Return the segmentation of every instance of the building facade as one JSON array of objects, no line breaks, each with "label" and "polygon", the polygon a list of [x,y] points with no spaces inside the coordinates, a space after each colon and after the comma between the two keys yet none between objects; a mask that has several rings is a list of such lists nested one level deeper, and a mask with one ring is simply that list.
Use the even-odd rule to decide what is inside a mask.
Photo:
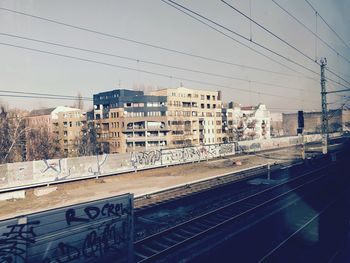
[{"label": "building facade", "polygon": [[266,139],[270,138],[270,113],[264,104],[260,104],[257,106],[252,106],[242,107],[237,104],[230,103],[222,109],[223,126],[223,133],[224,141],[227,142],[245,140],[262,139]]},{"label": "building facade", "polygon": [[167,123],[167,98],[164,96],[158,96],[146,95],[141,91],[137,91],[121,89],[106,92],[102,92],[94,95],[94,123],[96,128],[98,140],[101,145],[102,152],[111,153],[119,153],[135,151],[139,151],[164,147],[168,146],[168,137],[169,129]]},{"label": "building facade", "polygon": [[283,127],[282,114],[283,113],[279,113],[275,112],[270,114],[271,119],[270,120],[270,126],[271,136],[274,137],[279,137],[284,135]]},{"label": "building facade", "polygon": [[170,130],[169,139],[171,147],[187,146],[205,144],[222,143],[222,128],[221,109],[222,105],[221,96],[221,92],[215,91],[211,91],[197,90],[180,87],[178,88],[171,88],[154,91],[150,94],[157,96],[164,96],[168,98],[167,111],[167,121]]},{"label": "building facade", "polygon": [[59,106],[55,108],[49,108],[31,111],[26,118],[26,127],[30,130],[39,130],[47,132],[50,135],[54,135],[57,140],[58,141],[63,154],[66,156],[77,156],[77,141],[81,136],[82,129],[86,126],[86,114],[80,109],[62,106]]}]

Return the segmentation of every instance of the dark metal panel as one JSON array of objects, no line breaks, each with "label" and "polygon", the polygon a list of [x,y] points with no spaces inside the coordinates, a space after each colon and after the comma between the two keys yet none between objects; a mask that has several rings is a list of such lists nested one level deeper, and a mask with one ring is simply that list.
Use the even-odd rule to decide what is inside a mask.
[{"label": "dark metal panel", "polygon": [[29,263],[46,262],[71,262],[76,263],[87,262],[129,262],[132,251],[133,225],[133,194],[126,194],[120,196],[74,205],[33,214],[17,219],[9,220],[0,222],[0,262],[25,262]]}]

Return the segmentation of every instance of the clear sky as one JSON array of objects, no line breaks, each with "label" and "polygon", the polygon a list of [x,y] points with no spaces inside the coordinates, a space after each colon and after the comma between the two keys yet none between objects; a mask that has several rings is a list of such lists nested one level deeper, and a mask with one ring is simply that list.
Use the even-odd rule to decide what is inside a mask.
[{"label": "clear sky", "polygon": [[[258,54],[182,13],[159,0],[30,0],[0,0],[0,8],[6,8],[117,36],[228,62],[288,74],[288,76],[209,61],[153,48],[119,39],[71,28],[7,11],[0,9],[0,42],[42,50],[166,75],[161,76],[83,61],[0,45],[0,90],[48,93],[74,96],[80,91],[84,97],[91,97],[95,93],[119,88],[152,90],[157,88],[176,87],[182,85],[189,88],[215,90],[223,90],[223,101],[232,101],[246,105],[264,103],[270,108],[320,110],[320,91],[319,76],[270,53],[227,31],[228,35],[298,71],[294,72]],[[322,39],[339,52],[338,56],[329,48],[285,13],[271,0],[226,0],[231,5],[249,15],[251,9],[251,17],[294,46],[311,58],[327,57],[329,68],[338,73],[346,80],[350,81],[350,18],[348,14],[350,7],[350,0],[308,0],[336,32],[344,39],[348,47],[340,41],[318,16],[317,23],[317,32]],[[249,38],[307,67],[316,72],[320,71],[319,66],[310,61],[288,46],[265,32],[219,0],[173,0]],[[316,14],[304,0],[274,0],[313,30],[316,30]],[[0,101],[14,107],[29,109],[48,106],[71,105],[73,101],[0,97]],[[5,36],[4,33],[133,58],[140,61],[132,61],[100,54],[96,54]],[[226,76],[221,77],[142,63],[141,59],[153,62]],[[329,95],[328,102],[338,102],[330,107],[339,107],[342,98],[337,95]],[[331,90],[343,88],[330,82],[327,88]],[[327,76],[346,85],[345,82],[327,72]],[[282,87],[265,85],[256,82],[271,83]],[[252,81],[235,80],[231,78],[240,78]],[[85,106],[91,106],[93,102],[85,102]],[[348,63],[339,56],[347,57]]]}]

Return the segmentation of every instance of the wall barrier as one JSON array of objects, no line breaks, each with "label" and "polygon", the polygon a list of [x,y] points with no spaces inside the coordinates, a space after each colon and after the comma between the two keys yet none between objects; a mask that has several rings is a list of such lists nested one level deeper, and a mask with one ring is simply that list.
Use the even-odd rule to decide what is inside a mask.
[{"label": "wall barrier", "polygon": [[74,263],[93,262],[101,263],[110,262],[132,262],[133,248],[133,194],[125,194],[120,196],[46,211],[12,219],[6,220],[0,222],[0,262],[33,263],[49,263],[70,262]]},{"label": "wall barrier", "polygon": [[[42,160],[30,162],[11,163],[0,165],[0,192],[24,188],[31,186],[36,186],[91,178],[121,173],[185,163],[196,162],[232,155],[243,152],[252,152],[296,145],[301,143],[301,138],[294,136],[292,137],[286,137],[274,138],[263,140],[241,141],[233,143],[208,145],[170,149],[153,150],[141,152],[117,154],[108,154],[95,156]],[[318,134],[314,135],[305,135],[305,142],[311,142],[321,140],[321,135]],[[341,133],[333,133],[329,137],[336,137],[341,135]]]}]

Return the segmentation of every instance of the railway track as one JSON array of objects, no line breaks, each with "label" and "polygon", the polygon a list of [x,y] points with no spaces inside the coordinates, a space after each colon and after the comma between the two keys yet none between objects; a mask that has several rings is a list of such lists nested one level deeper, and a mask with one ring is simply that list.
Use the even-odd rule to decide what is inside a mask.
[{"label": "railway track", "polygon": [[163,231],[149,236],[134,243],[135,257],[135,262],[151,262],[161,258],[185,246],[191,242],[221,227],[239,220],[245,216],[254,213],[270,204],[274,204],[279,200],[291,198],[295,198],[295,191],[299,191],[304,190],[313,183],[321,180],[324,176],[316,173],[330,166],[329,164],[321,167],[311,172],[306,173],[287,182],[281,183],[258,193],[249,196],[237,201],[235,201],[217,209],[191,219],[178,225],[174,226]]},{"label": "railway track", "polygon": [[[267,164],[263,164],[252,168],[245,169],[242,171],[234,172],[224,175],[204,180],[200,180],[195,182],[190,183],[157,192],[136,197],[134,200],[134,212],[137,213],[141,212],[143,210],[151,208],[157,206],[189,196],[201,193],[213,189],[223,187],[223,186],[260,176],[264,173],[267,173]],[[271,173],[279,169],[286,167],[289,167],[303,163],[299,160],[295,160],[271,165]]]},{"label": "railway track", "polygon": [[[218,176],[204,180],[200,180],[182,185],[169,188],[163,190],[142,195],[134,198],[134,210],[136,214],[150,208],[165,204],[188,196],[200,194],[200,193],[234,183],[261,176],[263,172],[267,173],[267,164],[263,164],[254,167]],[[277,170],[288,168],[304,163],[300,158],[294,158],[296,159],[271,164],[270,169],[271,169],[271,173]],[[312,154],[313,159],[322,158],[322,154]],[[269,153],[275,153],[274,149]],[[268,159],[275,159],[272,157],[268,157]]]}]

